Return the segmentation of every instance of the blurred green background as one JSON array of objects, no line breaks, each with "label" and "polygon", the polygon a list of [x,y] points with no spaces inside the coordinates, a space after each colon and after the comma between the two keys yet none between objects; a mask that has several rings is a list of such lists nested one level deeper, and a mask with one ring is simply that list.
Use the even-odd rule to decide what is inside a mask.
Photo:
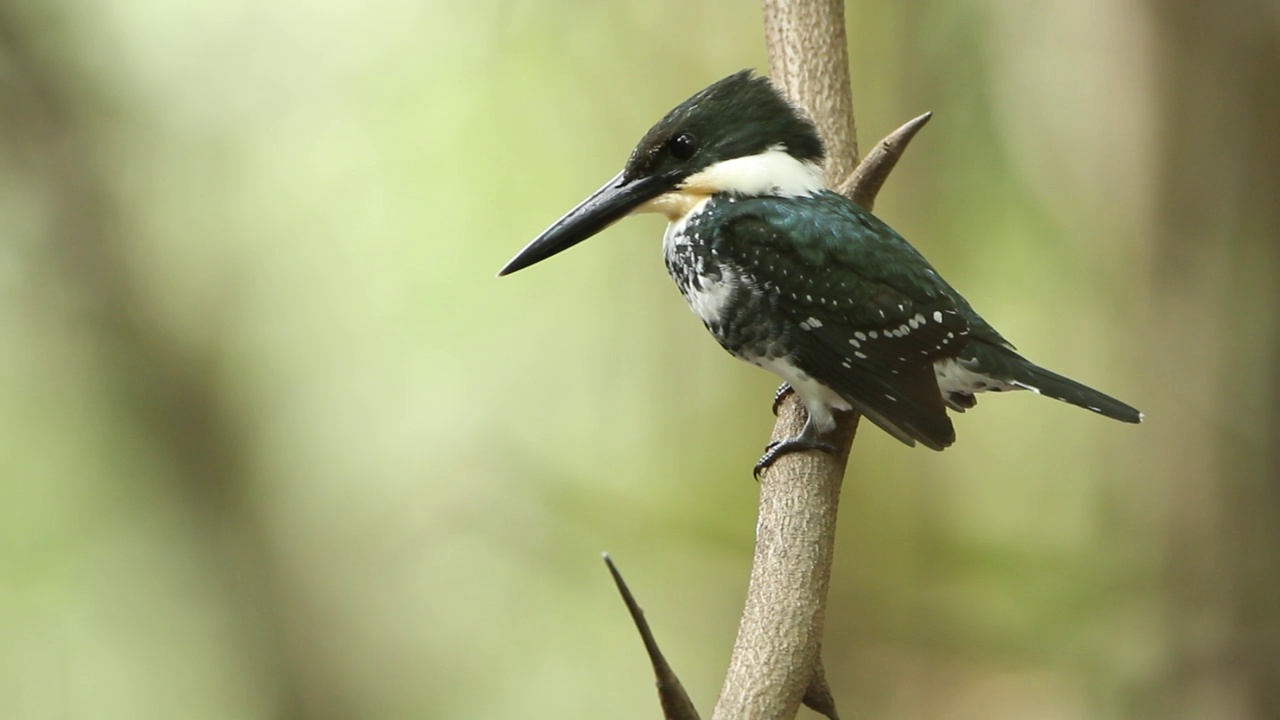
[{"label": "blurred green background", "polygon": [[[759,7],[730,2],[213,2],[2,0],[0,19],[0,718],[655,718],[659,712],[640,644],[598,556],[614,553],[694,698],[709,713],[726,664],[749,571],[757,490],[749,472],[771,429],[772,376],[728,358],[686,307],[661,267],[658,217],[632,219],[552,262],[499,281],[495,271],[535,234],[614,173],[647,126],[692,92],[741,67],[767,68]],[[881,194],[878,209],[1031,358],[1138,405],[1149,421],[1130,427],[1027,394],[991,397],[956,421],[960,442],[944,454],[908,449],[864,424],[847,479],[824,651],[829,679],[848,718],[1266,718],[1280,708],[1280,333],[1280,4],[1144,0],[904,2],[854,1],[848,7],[855,104],[863,147],[925,109],[936,113]]]}]

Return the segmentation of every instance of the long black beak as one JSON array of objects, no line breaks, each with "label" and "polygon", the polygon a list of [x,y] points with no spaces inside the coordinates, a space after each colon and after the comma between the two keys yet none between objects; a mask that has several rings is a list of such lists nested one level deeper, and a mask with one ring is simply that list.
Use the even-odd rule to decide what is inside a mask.
[{"label": "long black beak", "polygon": [[660,176],[649,176],[628,180],[620,173],[557,221],[531,242],[503,267],[498,276],[510,274],[553,256],[599,233],[643,204],[669,190],[669,182]]}]

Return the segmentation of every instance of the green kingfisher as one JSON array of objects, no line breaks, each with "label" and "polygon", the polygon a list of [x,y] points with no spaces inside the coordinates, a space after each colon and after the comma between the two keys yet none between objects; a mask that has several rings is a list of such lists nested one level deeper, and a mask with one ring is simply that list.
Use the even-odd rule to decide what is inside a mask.
[{"label": "green kingfisher", "polygon": [[576,245],[630,214],[656,211],[668,219],[663,246],[666,267],[692,309],[728,353],[780,376],[804,403],[808,419],[798,436],[769,444],[756,469],[757,475],[785,452],[834,449],[826,438],[836,425],[834,411],[857,411],[901,442],[941,450],[953,444],[956,435],[946,409],[962,412],[975,406],[977,392],[1028,390],[1125,422],[1141,423],[1142,413],[1119,400],[1040,367],[1021,356],[904,238],[866,209],[825,186],[823,170],[824,146],[812,122],[766,79],[746,70],[718,81],[677,106],[647,132],[631,154],[622,171],[529,243],[498,274],[511,274]]}]

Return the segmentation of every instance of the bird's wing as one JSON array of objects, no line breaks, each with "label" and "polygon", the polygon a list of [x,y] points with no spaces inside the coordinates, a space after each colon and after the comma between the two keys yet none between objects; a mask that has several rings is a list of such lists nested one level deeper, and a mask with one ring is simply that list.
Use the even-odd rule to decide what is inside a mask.
[{"label": "bird's wing", "polygon": [[917,440],[938,451],[954,442],[954,430],[947,415],[933,369],[934,359],[956,354],[971,331],[962,300],[909,244],[882,222],[841,196],[826,193],[809,198],[740,200],[715,234],[713,249],[733,265],[790,320],[795,365],[845,398],[873,421],[909,445]]}]

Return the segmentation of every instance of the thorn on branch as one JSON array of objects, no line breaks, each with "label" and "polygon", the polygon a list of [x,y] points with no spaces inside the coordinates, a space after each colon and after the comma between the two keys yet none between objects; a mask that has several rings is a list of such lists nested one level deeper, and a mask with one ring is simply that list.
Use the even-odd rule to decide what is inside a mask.
[{"label": "thorn on branch", "polygon": [[641,609],[609,555],[604,552],[603,559],[641,636],[650,659],[665,720],[700,720],[697,711],[679,680],[661,652]]},{"label": "thorn on branch", "polygon": [[834,700],[825,677],[825,673],[820,657],[816,669],[803,698],[803,704],[816,712],[832,720],[839,720]]},{"label": "thorn on branch", "polygon": [[932,113],[928,111],[906,123],[880,141],[867,155],[849,177],[836,189],[868,210],[872,209],[876,197],[884,182],[897,163],[908,145],[921,128],[931,119]]}]

